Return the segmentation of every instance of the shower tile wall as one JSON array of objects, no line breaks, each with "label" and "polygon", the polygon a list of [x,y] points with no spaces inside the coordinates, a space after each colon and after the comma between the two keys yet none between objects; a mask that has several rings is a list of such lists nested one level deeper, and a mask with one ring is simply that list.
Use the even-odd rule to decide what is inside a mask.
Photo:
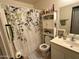
[{"label": "shower tile wall", "polygon": [[7,20],[7,24],[11,25],[12,31],[13,29],[13,40],[12,40],[15,46],[16,50],[17,53],[18,51],[22,53],[22,54],[26,59],[28,57],[30,59],[41,59],[43,58],[38,55],[37,57],[37,53],[38,54],[36,51],[41,43],[41,39],[40,28],[40,22],[39,11],[34,9],[28,9],[27,7],[27,9],[15,7],[13,6],[7,5],[5,9],[5,13]]}]

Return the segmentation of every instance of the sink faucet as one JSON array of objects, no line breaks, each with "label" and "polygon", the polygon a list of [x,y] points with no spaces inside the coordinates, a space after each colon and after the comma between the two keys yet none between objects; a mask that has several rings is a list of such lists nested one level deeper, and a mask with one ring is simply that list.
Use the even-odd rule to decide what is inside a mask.
[{"label": "sink faucet", "polygon": [[71,41],[76,41],[74,39],[75,35],[76,34],[74,34],[71,39]]}]

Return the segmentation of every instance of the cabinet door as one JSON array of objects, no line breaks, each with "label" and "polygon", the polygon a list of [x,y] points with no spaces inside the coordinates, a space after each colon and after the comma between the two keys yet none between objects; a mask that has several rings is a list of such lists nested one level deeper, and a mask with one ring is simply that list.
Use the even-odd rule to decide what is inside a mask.
[{"label": "cabinet door", "polygon": [[76,54],[75,53],[76,57],[75,55],[75,59],[79,59],[79,54],[76,55]]},{"label": "cabinet door", "polygon": [[74,59],[79,59],[79,53],[75,52],[73,52]]},{"label": "cabinet door", "polygon": [[51,57],[53,58],[51,59],[64,59],[64,54],[62,53],[63,52],[56,49],[53,49]]},{"label": "cabinet door", "polygon": [[61,47],[57,46],[58,45],[51,44],[51,59],[64,59],[64,53],[62,51]]},{"label": "cabinet door", "polygon": [[74,56],[67,54],[65,54],[65,59],[75,59]]},{"label": "cabinet door", "polygon": [[65,52],[65,59],[76,59],[75,56],[74,52],[70,50],[65,48],[64,50]]}]

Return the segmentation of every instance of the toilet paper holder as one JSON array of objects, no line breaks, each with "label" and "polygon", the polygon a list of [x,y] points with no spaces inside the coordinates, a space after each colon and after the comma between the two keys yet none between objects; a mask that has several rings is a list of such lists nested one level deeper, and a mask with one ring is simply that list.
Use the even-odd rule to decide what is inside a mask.
[{"label": "toilet paper holder", "polygon": [[17,52],[16,55],[16,59],[24,59],[24,58],[21,53],[22,52]]}]

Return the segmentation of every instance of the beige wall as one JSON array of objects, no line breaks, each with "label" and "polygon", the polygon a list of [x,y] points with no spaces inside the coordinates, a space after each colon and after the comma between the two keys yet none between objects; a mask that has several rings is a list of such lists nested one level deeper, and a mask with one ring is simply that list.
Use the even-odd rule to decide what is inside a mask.
[{"label": "beige wall", "polygon": [[55,0],[57,7],[60,7],[58,8],[65,6],[72,4],[79,2],[79,0]]},{"label": "beige wall", "polygon": [[47,9],[51,7],[54,1],[55,0],[38,0],[34,5],[35,8],[40,9]]},{"label": "beige wall", "polygon": [[67,19],[66,20],[66,25],[64,26],[62,26],[60,24],[59,28],[66,29],[68,33],[69,31],[70,33],[70,27],[71,19],[72,9],[71,5],[69,6],[67,6],[60,9],[59,20]]},{"label": "beige wall", "polygon": [[[55,8],[57,10],[57,24],[58,24],[58,28],[65,28],[67,30],[68,33],[70,31],[70,22],[71,20],[70,20],[71,18],[70,16],[71,16],[72,7],[68,5],[72,5],[72,6],[78,5],[79,3],[76,2],[79,2],[79,0],[39,0],[39,1],[37,1],[34,5],[35,8],[37,8],[37,9],[47,9],[50,8],[52,5],[54,3],[55,4]],[[60,20],[60,8],[62,8],[62,7],[66,7],[65,9],[61,9],[64,10],[64,11],[62,11],[62,13],[63,15],[62,16],[64,18],[70,19],[67,21],[67,25],[65,26],[64,27],[60,26],[59,20]],[[69,7],[66,7],[66,6],[69,6]],[[66,11],[64,12],[64,11]],[[77,3],[77,4],[76,3]],[[64,13],[64,14],[63,13]],[[68,14],[67,13],[68,13]]]},{"label": "beige wall", "polygon": [[77,3],[79,0],[38,0],[35,4],[34,2],[34,7],[38,9],[46,9],[51,7],[54,2],[55,4],[55,8],[57,9],[61,7],[69,5],[75,3]]},{"label": "beige wall", "polygon": [[31,4],[25,3],[19,1],[9,0],[1,0],[0,2],[2,2],[2,4],[8,4],[13,5],[19,7],[28,8],[32,8],[35,7]]}]

